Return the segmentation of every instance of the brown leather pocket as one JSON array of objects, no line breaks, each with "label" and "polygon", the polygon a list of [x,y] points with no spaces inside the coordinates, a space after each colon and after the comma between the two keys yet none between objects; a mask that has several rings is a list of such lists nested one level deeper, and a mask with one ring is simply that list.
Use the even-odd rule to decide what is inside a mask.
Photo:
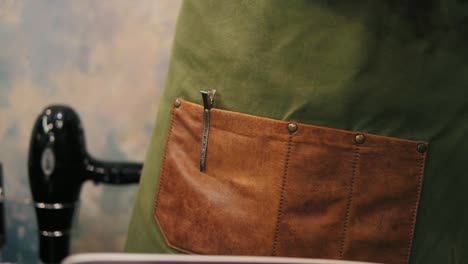
[{"label": "brown leather pocket", "polygon": [[173,109],[154,212],[155,218],[169,245],[184,252],[202,254],[227,255],[271,255],[372,261],[388,263],[403,263],[408,261],[412,240],[424,168],[427,147],[425,143],[296,123],[298,130],[291,134],[287,122],[216,109],[212,109],[206,166],[206,171],[200,172],[199,167],[201,140],[203,128],[203,107],[180,99],[181,104]]}]

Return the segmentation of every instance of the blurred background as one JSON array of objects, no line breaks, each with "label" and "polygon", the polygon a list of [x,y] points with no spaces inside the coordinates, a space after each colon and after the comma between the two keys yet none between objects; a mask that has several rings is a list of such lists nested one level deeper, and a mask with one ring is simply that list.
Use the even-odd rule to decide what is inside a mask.
[{"label": "blurred background", "polygon": [[[38,261],[37,227],[30,194],[27,171],[27,156],[31,129],[36,118],[43,108],[50,104],[60,103],[72,106],[80,115],[84,128],[88,151],[95,157],[108,160],[127,160],[143,162],[146,153],[158,107],[159,98],[167,73],[171,47],[180,0],[124,0],[102,1],[86,0],[82,1],[66,0],[0,0],[0,160],[4,168],[4,188],[6,196],[6,217],[7,241],[1,250],[1,261],[33,263]],[[87,182],[82,189],[79,210],[75,216],[71,249],[72,253],[85,252],[122,251],[137,189],[136,185],[109,187]]]}]

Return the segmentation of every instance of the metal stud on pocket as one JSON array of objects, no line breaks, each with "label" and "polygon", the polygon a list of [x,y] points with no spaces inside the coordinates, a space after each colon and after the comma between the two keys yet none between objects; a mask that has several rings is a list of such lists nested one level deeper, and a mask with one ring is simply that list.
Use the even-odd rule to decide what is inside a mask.
[{"label": "metal stud on pocket", "polygon": [[417,145],[417,151],[420,153],[424,153],[426,152],[428,148],[426,144],[422,143],[421,143]]},{"label": "metal stud on pocket", "polygon": [[291,134],[295,133],[298,129],[298,128],[297,124],[293,123],[289,123],[287,127],[288,130],[290,134]]},{"label": "metal stud on pocket", "polygon": [[181,105],[181,101],[178,99],[177,98],[174,102],[174,106],[177,108],[179,108]]},{"label": "metal stud on pocket", "polygon": [[365,135],[361,134],[359,134],[355,136],[355,142],[358,144],[363,144],[365,141],[366,140]]}]

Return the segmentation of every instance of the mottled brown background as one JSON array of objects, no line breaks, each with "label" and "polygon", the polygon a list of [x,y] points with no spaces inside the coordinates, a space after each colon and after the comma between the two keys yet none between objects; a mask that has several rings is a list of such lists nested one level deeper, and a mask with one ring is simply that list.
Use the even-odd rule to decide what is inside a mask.
[{"label": "mottled brown background", "polygon": [[[31,205],[26,166],[28,145],[32,125],[39,112],[47,105],[54,103],[68,104],[76,109],[80,115],[85,129],[88,149],[94,156],[105,159],[143,161],[151,135],[160,93],[167,73],[170,49],[180,0],[115,0],[109,1],[83,0],[38,1],[0,0],[0,160],[4,165],[5,178],[4,183],[7,197],[8,243],[2,250],[3,260],[25,262],[37,260],[37,248],[36,225]],[[107,251],[121,251],[126,237],[127,227],[136,192],[136,186],[115,187],[99,186],[87,183],[82,191],[80,211],[75,220],[72,245],[72,252]]]}]

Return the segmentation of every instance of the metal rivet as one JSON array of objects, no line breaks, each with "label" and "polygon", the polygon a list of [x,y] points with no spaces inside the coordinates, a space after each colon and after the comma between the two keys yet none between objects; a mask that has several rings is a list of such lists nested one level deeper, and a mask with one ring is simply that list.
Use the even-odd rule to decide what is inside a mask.
[{"label": "metal rivet", "polygon": [[427,145],[422,143],[421,143],[417,145],[417,151],[421,153],[423,153],[427,151]]},{"label": "metal rivet", "polygon": [[297,131],[298,127],[296,124],[292,123],[290,123],[287,128],[290,133],[295,133]]},{"label": "metal rivet", "polygon": [[178,108],[179,107],[181,106],[181,101],[178,99],[176,99],[174,103],[174,106]]},{"label": "metal rivet", "polygon": [[358,144],[362,144],[364,143],[366,139],[364,135],[363,134],[359,134],[355,136],[355,142]]}]

